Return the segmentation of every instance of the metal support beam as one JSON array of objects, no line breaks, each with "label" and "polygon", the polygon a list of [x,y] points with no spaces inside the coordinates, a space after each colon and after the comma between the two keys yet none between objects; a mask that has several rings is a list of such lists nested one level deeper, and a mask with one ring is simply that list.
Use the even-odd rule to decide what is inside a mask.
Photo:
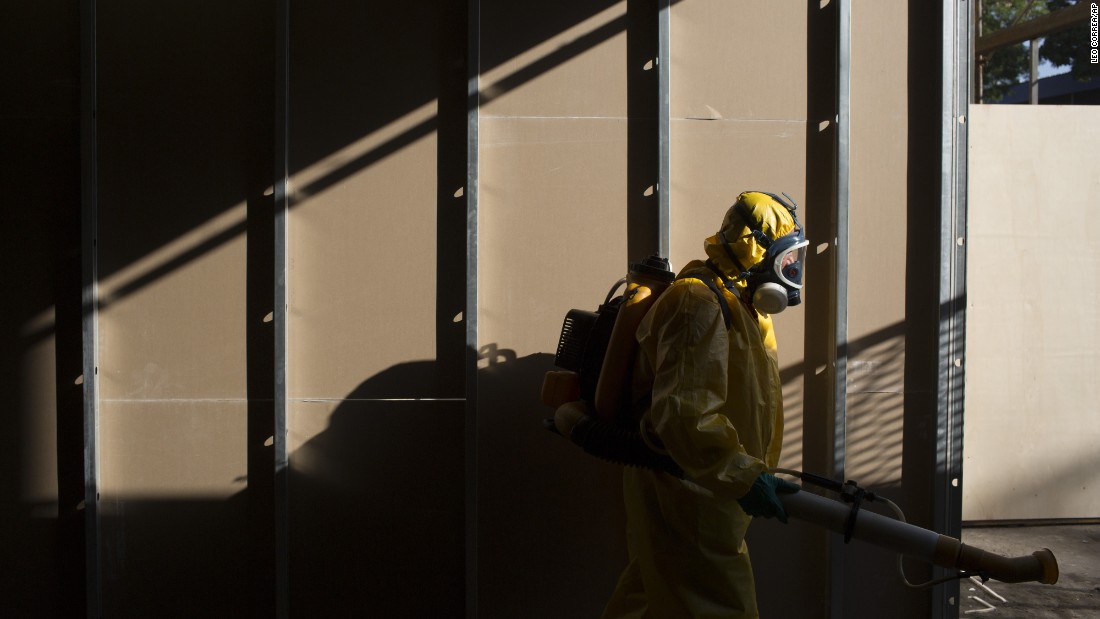
[{"label": "metal support beam", "polygon": [[1034,39],[1029,42],[1030,65],[1029,70],[1029,103],[1032,105],[1037,105],[1039,101],[1039,43],[1038,39]]},{"label": "metal support beam", "polygon": [[[851,108],[850,101],[851,51],[851,0],[839,0],[837,7],[837,91],[836,148],[834,270],[835,276],[832,314],[834,319],[833,352],[833,418],[831,430],[831,451],[829,475],[834,479],[846,479],[847,377],[848,345],[848,270]],[[845,549],[842,541],[836,536],[829,536],[830,594],[831,617],[845,617],[844,580],[844,563]]]},{"label": "metal support beam", "polygon": [[846,411],[848,319],[848,272],[850,160],[850,129],[851,7],[851,0],[838,0],[838,38],[837,96],[836,217],[836,249],[834,253],[836,273],[835,342],[836,350],[833,452],[833,477],[843,480],[846,466]]},{"label": "metal support beam", "polygon": [[98,201],[97,94],[96,0],[84,0],[80,3],[81,19],[81,105],[80,109],[82,196],[82,306],[84,443],[86,611],[89,618],[99,618],[102,614],[101,587],[100,499],[99,486],[100,455],[99,451],[98,312],[98,267],[97,263]]},{"label": "metal support beam", "polygon": [[273,438],[275,477],[275,546],[276,616],[285,619],[289,616],[289,553],[288,502],[289,482],[287,361],[288,341],[288,256],[287,231],[290,202],[289,189],[289,132],[290,0],[276,0],[275,83],[275,161],[273,181],[274,213],[274,288],[273,311],[274,343],[274,434]]},{"label": "metal support beam", "polygon": [[[961,530],[963,395],[965,328],[965,283],[967,124],[970,82],[971,50],[971,14],[968,3],[957,0],[943,0],[942,9],[941,142],[940,259],[938,339],[939,343],[936,418],[935,463],[933,496],[932,529],[949,536],[959,537]],[[934,589],[932,610],[935,617],[957,617],[959,606],[959,581],[952,581]],[[934,577],[945,576],[943,568],[935,568]]]},{"label": "metal support beam", "polygon": [[466,295],[464,312],[465,328],[465,490],[465,537],[465,567],[466,585],[465,616],[469,619],[478,617],[478,412],[477,384],[478,340],[478,258],[479,136],[480,72],[480,0],[468,0],[467,94],[467,150],[466,154],[467,172],[465,186],[466,210]]},{"label": "metal support beam", "polygon": [[[970,56],[973,60],[973,65],[976,69],[973,80],[971,84],[971,96],[970,101],[973,103],[983,103],[984,81],[984,62],[979,54],[974,49]],[[971,42],[981,40],[983,28],[981,18],[984,11],[983,0],[976,0],[972,5],[972,10],[970,14],[970,23],[972,24],[973,34],[971,38]]]},{"label": "metal support beam", "polygon": [[658,52],[657,59],[658,81],[658,106],[657,110],[658,128],[658,177],[657,181],[658,211],[658,254],[666,259],[670,257],[670,127],[670,0],[659,0],[658,29]]}]

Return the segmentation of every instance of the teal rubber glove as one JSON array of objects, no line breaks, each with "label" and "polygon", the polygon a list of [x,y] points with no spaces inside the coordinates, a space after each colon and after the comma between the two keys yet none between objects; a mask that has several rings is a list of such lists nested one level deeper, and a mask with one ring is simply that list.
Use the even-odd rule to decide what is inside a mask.
[{"label": "teal rubber glove", "polygon": [[748,493],[739,499],[738,502],[744,511],[751,516],[773,517],[786,524],[788,520],[784,507],[778,497],[780,493],[794,493],[800,491],[800,486],[766,473],[762,473],[755,480]]}]

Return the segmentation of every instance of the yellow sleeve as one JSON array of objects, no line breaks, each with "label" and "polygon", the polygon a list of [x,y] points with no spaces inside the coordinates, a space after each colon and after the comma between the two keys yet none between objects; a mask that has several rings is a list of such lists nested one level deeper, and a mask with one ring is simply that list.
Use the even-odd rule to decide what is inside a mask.
[{"label": "yellow sleeve", "polygon": [[[743,387],[729,383],[729,335],[714,293],[700,283],[688,279],[678,281],[663,294],[639,328],[638,335],[641,351],[652,372],[652,402],[647,418],[650,426],[669,453],[684,470],[688,478],[714,493],[716,497],[739,498],[746,493],[757,476],[766,469],[765,463],[747,453],[731,420],[723,411],[729,392]],[[744,311],[734,304],[732,311]],[[734,320],[736,329],[743,321]]]}]

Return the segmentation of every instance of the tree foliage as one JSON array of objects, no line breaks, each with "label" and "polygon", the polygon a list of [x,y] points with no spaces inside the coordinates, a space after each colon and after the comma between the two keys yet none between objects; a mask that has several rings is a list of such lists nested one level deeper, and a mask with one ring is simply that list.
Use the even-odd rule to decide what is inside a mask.
[{"label": "tree foliage", "polygon": [[[1040,51],[1040,55],[1056,66],[1071,66],[1071,75],[1077,80],[1084,82],[1100,76],[1100,65],[1090,62],[1089,27],[1088,22],[1048,35]],[[1081,0],[1047,0],[1048,9],[1052,12],[1075,4]]]},{"label": "tree foliage", "polygon": [[[1023,43],[996,50],[981,60],[983,73],[983,101],[993,102],[1001,100],[1011,87],[1027,79],[1030,74],[1030,51],[1027,43]],[[1073,77],[1081,81],[1086,81],[1100,74],[1100,66],[1091,63],[1089,59],[1088,23],[1047,35],[1040,48],[1040,57],[1059,67],[1069,66]],[[981,20],[983,36],[1074,5],[1081,0],[984,0]]]},{"label": "tree foliage", "polygon": [[[997,49],[980,60],[982,67],[982,93],[983,101],[994,102],[1001,100],[1010,88],[1030,73],[1030,56],[1027,44],[1018,44]],[[991,34],[1027,20],[1035,18],[1046,13],[1046,2],[1042,0],[985,0],[982,5],[981,23],[983,36]]]}]

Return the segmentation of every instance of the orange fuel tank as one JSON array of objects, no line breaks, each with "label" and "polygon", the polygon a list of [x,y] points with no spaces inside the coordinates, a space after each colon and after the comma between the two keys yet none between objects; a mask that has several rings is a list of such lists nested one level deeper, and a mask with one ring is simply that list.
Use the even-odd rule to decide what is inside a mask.
[{"label": "orange fuel tank", "polygon": [[658,256],[651,256],[641,263],[631,264],[627,279],[627,285],[623,301],[614,324],[596,388],[594,405],[596,416],[604,421],[620,423],[622,416],[628,414],[632,373],[637,351],[636,331],[640,323],[655,301],[671,283],[674,277],[668,266],[668,261]]}]

